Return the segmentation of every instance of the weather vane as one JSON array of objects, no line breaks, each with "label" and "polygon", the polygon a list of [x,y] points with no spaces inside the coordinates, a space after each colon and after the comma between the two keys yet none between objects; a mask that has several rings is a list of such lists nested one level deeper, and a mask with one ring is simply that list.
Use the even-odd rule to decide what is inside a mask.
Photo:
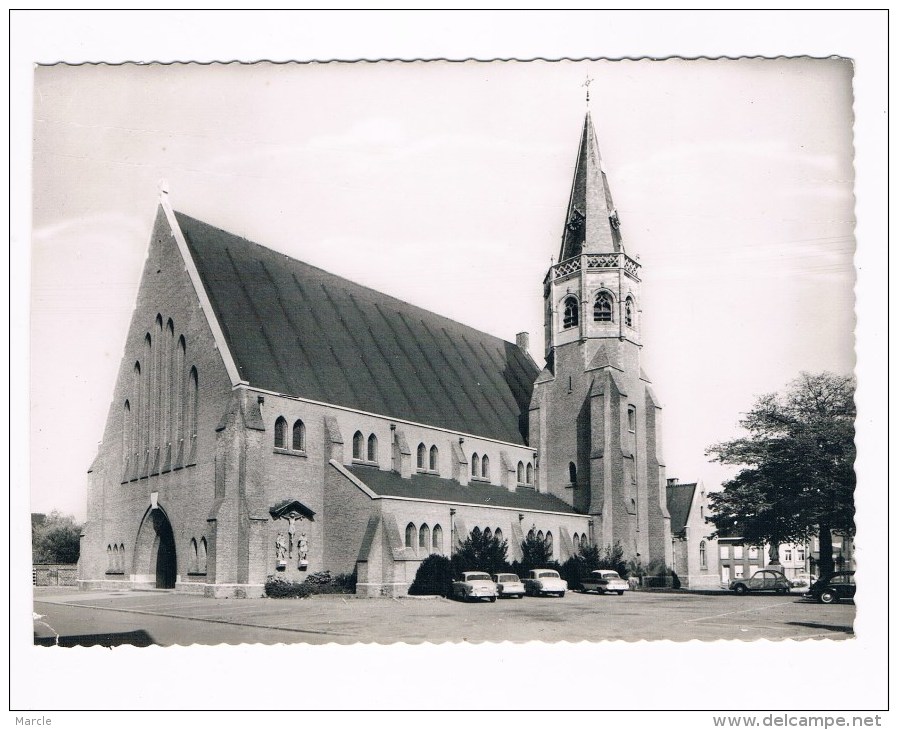
[{"label": "weather vane", "polygon": [[587,73],[586,79],[582,86],[586,88],[586,103],[589,104],[589,87],[593,80]]}]

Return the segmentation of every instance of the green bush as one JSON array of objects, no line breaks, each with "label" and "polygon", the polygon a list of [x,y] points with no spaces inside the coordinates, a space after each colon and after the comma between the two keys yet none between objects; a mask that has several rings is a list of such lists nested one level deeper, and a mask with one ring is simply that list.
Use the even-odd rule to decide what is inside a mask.
[{"label": "green bush", "polygon": [[475,527],[457,549],[451,559],[452,567],[456,576],[465,571],[482,571],[492,574],[504,572],[508,569],[507,554],[507,541],[498,539],[492,535],[488,535]]},{"label": "green bush", "polygon": [[434,553],[423,560],[408,591],[409,595],[437,595],[445,597],[449,595],[453,579],[453,570],[452,563],[448,558]]},{"label": "green bush", "polygon": [[288,581],[278,576],[269,576],[265,584],[265,592],[267,597],[272,598],[304,598],[312,594],[312,590],[310,586],[303,582]]},{"label": "green bush", "polygon": [[357,579],[356,573],[332,576],[328,570],[309,574],[304,582],[289,581],[280,576],[269,576],[265,585],[265,594],[271,598],[303,598],[312,595],[337,594],[351,594],[355,592]]}]

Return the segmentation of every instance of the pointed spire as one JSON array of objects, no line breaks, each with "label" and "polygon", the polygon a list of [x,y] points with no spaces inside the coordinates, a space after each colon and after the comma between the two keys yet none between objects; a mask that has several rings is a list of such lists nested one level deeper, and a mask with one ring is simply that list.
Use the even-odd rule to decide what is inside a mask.
[{"label": "pointed spire", "polygon": [[587,111],[579,146],[577,160],[565,224],[559,261],[586,253],[606,253],[623,251],[617,216],[606,177],[601,165],[601,158],[590,114]]}]

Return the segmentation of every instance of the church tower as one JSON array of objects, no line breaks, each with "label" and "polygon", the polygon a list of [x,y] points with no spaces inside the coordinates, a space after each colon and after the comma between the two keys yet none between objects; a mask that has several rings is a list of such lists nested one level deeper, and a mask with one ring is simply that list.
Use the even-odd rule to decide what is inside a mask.
[{"label": "church tower", "polygon": [[530,445],[538,450],[537,488],[560,498],[591,517],[591,542],[601,547],[619,542],[628,558],[639,559],[644,565],[655,559],[671,563],[669,516],[666,507],[666,485],[661,440],[660,405],[641,366],[640,264],[625,251],[620,223],[603,167],[591,118],[587,112],[581,134],[558,262],[550,267],[544,281],[546,367],[537,378],[530,408]]}]

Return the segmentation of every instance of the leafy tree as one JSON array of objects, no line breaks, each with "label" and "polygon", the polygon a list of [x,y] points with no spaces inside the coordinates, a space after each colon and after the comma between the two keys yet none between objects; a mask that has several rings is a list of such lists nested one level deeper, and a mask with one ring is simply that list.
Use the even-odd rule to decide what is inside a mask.
[{"label": "leafy tree", "polygon": [[410,595],[437,595],[445,597],[449,595],[453,579],[453,571],[452,564],[449,558],[438,554],[432,554],[423,560],[408,591]]},{"label": "leafy tree", "polygon": [[737,532],[750,544],[769,543],[775,547],[784,542],[803,541],[816,533],[820,541],[820,572],[825,575],[833,572],[831,532],[854,533],[855,446],[854,441],[854,378],[825,372],[818,374],[803,373],[781,394],[762,395],[740,422],[748,435],[711,446],[706,453],[716,462],[744,467],[734,478],[725,482],[723,491],[711,495],[712,521],[716,528],[715,534]]},{"label": "leafy tree", "polygon": [[603,549],[595,545],[581,545],[578,553],[570,558],[562,565],[561,570],[562,577],[568,581],[570,587],[574,589],[580,589],[584,580],[588,578],[592,571],[600,569],[615,570],[621,577],[627,579],[629,572],[629,567],[624,558],[624,549],[618,540],[612,545],[606,545]]},{"label": "leafy tree", "polygon": [[56,510],[47,515],[32,514],[32,559],[34,563],[52,563],[69,564],[76,563],[79,557],[81,525],[77,524],[72,516],[64,515]]},{"label": "leafy tree", "polygon": [[561,565],[552,559],[552,545],[543,537],[537,534],[528,534],[521,544],[522,558],[520,563],[515,562],[512,567],[514,572],[524,577],[530,570],[538,568],[553,568],[561,571]]},{"label": "leafy tree", "polygon": [[498,539],[493,535],[482,532],[475,527],[460,545],[452,557],[452,566],[456,573],[475,570],[484,571],[490,574],[507,571],[509,567],[507,559],[507,541]]}]

